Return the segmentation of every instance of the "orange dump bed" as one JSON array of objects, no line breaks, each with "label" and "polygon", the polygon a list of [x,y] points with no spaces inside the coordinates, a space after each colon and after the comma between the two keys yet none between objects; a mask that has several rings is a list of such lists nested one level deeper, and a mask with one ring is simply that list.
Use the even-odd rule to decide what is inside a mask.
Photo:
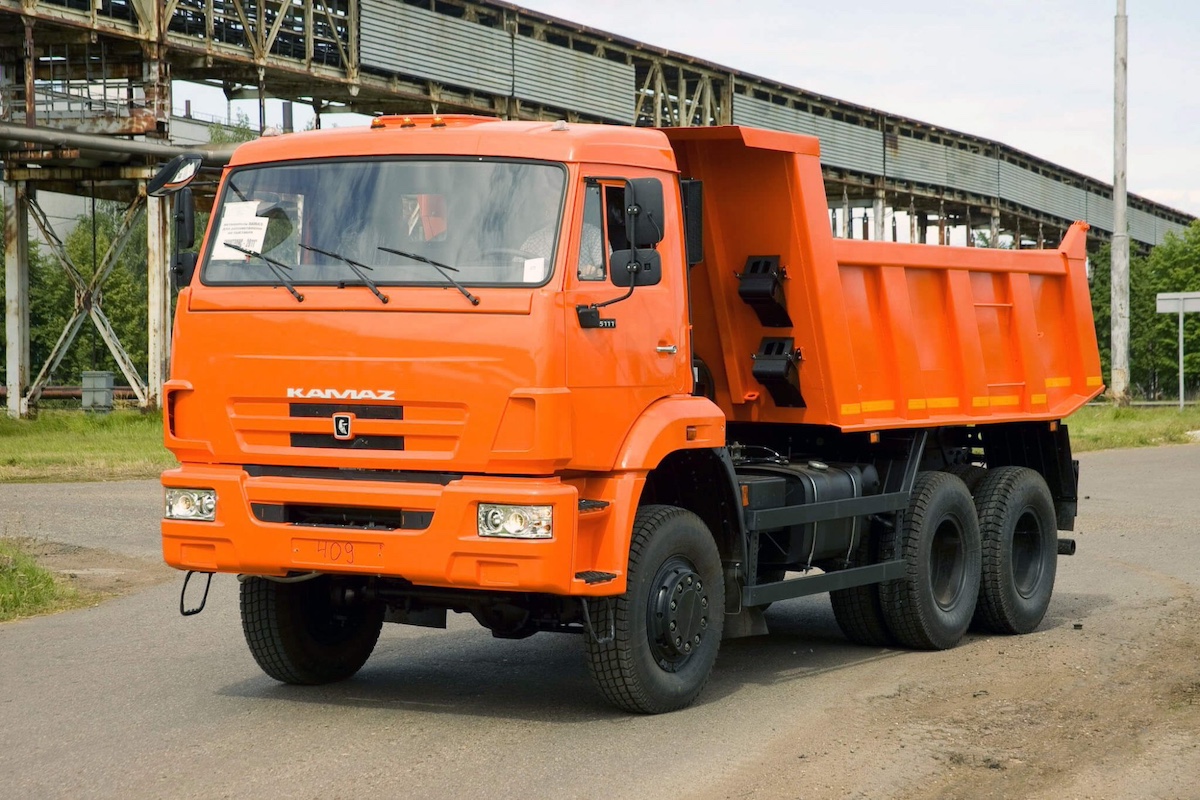
[{"label": "orange dump bed", "polygon": [[[711,372],[717,402],[731,420],[825,424],[848,430],[1057,419],[1067,416],[1103,389],[1086,273],[1086,223],[1073,224],[1058,250],[1026,251],[839,240],[832,237],[816,138],[735,127],[666,130],[683,176],[704,182],[705,261],[694,268],[691,277],[695,351]],[[785,273],[781,286],[791,327],[766,327],[738,294],[739,278],[749,257],[776,254]],[[780,407],[751,372],[763,338],[793,338],[804,406]]]}]

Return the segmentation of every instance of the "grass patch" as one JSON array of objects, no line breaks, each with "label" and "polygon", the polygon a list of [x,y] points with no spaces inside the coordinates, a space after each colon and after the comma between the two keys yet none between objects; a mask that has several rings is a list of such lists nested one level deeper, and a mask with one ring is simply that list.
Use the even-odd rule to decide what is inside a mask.
[{"label": "grass patch", "polygon": [[[157,477],[165,469],[173,467],[177,461],[163,445],[161,413],[148,414],[135,411],[116,411],[107,415],[84,414],[76,410],[42,410],[36,419],[12,420],[0,414],[0,482],[93,481]],[[1200,430],[1200,406],[1190,406],[1181,411],[1174,407],[1149,407],[1119,408],[1099,404],[1086,406],[1068,419],[1074,451],[1140,447],[1190,442],[1187,432]]]},{"label": "grass patch", "polygon": [[1066,421],[1070,428],[1072,450],[1079,452],[1104,449],[1141,447],[1192,442],[1187,432],[1200,430],[1200,407],[1190,405],[1181,411],[1176,407],[1140,407],[1118,408],[1108,405],[1089,405],[1074,414]]},{"label": "grass patch", "polygon": [[9,540],[0,540],[0,622],[75,608],[88,604],[88,597],[56,578],[52,573],[38,565],[34,559],[19,543]]},{"label": "grass patch", "polygon": [[43,410],[36,419],[16,420],[0,416],[0,482],[85,481],[156,477],[163,469],[175,466],[175,458],[163,447],[161,414],[146,414],[135,411],[115,411],[107,415],[95,415],[72,411]]}]

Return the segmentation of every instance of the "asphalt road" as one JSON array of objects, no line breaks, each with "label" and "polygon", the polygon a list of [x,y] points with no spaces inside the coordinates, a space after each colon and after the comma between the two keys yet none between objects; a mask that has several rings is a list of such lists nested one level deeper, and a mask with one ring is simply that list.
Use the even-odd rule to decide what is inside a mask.
[{"label": "asphalt road", "polygon": [[[178,616],[178,581],[83,610],[0,626],[0,795],[7,797],[404,797],[408,798],[581,797],[889,796],[938,771],[934,758],[879,745],[880,741],[912,741],[928,732],[907,729],[904,713],[872,727],[862,721],[874,702],[901,696],[934,698],[940,686],[967,677],[987,686],[987,665],[1004,656],[1006,640],[972,635],[952,652],[920,653],[851,646],[841,637],[823,597],[777,604],[768,614],[770,636],[724,642],[712,680],[696,707],[661,717],[636,717],[615,712],[592,690],[577,637],[543,634],[519,642],[495,640],[470,619],[454,618],[445,632],[388,624],[374,655],[357,677],[340,685],[312,688],[281,686],[260,673],[241,639],[235,579],[218,575],[206,610],[196,618]],[[1127,609],[1146,609],[1200,589],[1200,553],[1195,537],[1200,445],[1083,455],[1079,555],[1061,560],[1055,600],[1041,630],[1022,639],[1028,659],[1050,658],[1056,645],[1079,647],[1081,632],[1116,631]],[[0,486],[0,520],[5,535],[29,535],[145,557],[158,552],[159,489],[154,481],[110,484]],[[828,774],[804,773],[804,758],[820,749],[854,779],[835,785]],[[762,775],[789,776],[763,784]]]}]

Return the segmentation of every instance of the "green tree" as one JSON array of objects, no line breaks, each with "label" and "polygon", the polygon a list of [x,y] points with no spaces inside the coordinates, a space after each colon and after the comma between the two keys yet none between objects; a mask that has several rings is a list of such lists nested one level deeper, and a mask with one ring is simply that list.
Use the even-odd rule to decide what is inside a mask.
[{"label": "green tree", "polygon": [[[1178,383],[1178,317],[1156,313],[1156,295],[1161,292],[1200,291],[1200,222],[1195,222],[1180,237],[1170,234],[1146,256],[1130,256],[1130,384],[1134,395],[1154,399],[1176,396]],[[1090,257],[1092,301],[1103,371],[1108,383],[1111,379],[1111,248],[1107,244]],[[1200,320],[1185,314],[1185,391],[1194,392],[1200,389]]]},{"label": "green tree", "polygon": [[248,115],[243,111],[239,110],[232,125],[213,124],[209,126],[210,144],[225,144],[246,142],[257,138],[258,134],[252,127]]}]

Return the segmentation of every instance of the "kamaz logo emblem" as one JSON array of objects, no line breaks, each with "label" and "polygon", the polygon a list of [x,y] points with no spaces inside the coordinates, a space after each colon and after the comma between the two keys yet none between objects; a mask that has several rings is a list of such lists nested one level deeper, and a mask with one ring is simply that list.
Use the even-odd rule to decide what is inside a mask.
[{"label": "kamaz logo emblem", "polygon": [[341,413],[332,415],[334,426],[334,438],[338,440],[348,440],[353,438],[352,427],[352,415]]},{"label": "kamaz logo emblem", "polygon": [[288,388],[286,397],[290,398],[319,399],[385,400],[395,400],[394,390],[325,389],[318,389]]}]

